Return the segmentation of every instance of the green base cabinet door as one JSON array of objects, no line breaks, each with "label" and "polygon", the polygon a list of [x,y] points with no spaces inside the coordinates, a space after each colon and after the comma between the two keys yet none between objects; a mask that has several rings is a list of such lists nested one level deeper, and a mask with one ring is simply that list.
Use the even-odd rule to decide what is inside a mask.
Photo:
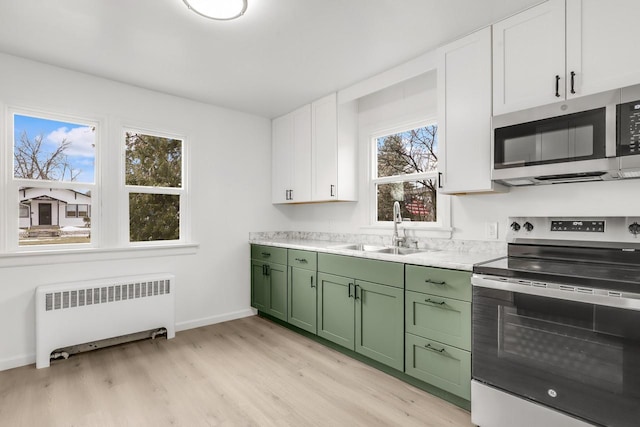
[{"label": "green base cabinet door", "polygon": [[316,308],[317,302],[317,280],[315,271],[308,270],[294,267],[290,267],[288,288],[289,298],[288,312],[289,314],[288,322],[293,325],[314,334],[317,334],[317,312]]},{"label": "green base cabinet door", "polygon": [[267,263],[261,261],[251,260],[251,306],[260,311],[267,312],[269,307],[269,281],[266,275],[266,267]]},{"label": "green base cabinet door", "polygon": [[405,337],[405,350],[406,364],[405,373],[465,399],[470,400],[471,362],[471,353],[467,351],[443,344],[437,341],[427,339],[407,333]]},{"label": "green base cabinet door", "polygon": [[355,350],[355,330],[354,326],[355,306],[354,299],[355,285],[353,280],[339,276],[323,273],[318,273],[318,336],[350,349]]},{"label": "green base cabinet door", "polygon": [[287,321],[287,268],[285,265],[277,264],[270,264],[268,271],[269,291],[269,305],[267,313],[283,321]]},{"label": "green base cabinet door", "polygon": [[403,326],[404,289],[362,281],[355,281],[355,293],[356,313],[355,320],[356,340],[355,351],[398,370],[402,371],[404,367],[403,342],[404,324]]}]

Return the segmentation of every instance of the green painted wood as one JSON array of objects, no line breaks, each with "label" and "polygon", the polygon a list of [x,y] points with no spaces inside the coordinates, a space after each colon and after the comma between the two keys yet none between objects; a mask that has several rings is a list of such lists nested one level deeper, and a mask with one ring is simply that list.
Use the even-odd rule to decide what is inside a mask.
[{"label": "green painted wood", "polygon": [[299,268],[316,271],[317,269],[317,254],[316,252],[288,249],[288,265]]},{"label": "green painted wood", "polygon": [[318,271],[341,276],[353,278],[400,288],[404,288],[404,268],[402,263],[391,262],[331,254],[318,253]]},{"label": "green painted wood", "polygon": [[[318,303],[317,307],[318,313],[317,325],[318,329],[318,335],[328,340],[347,348],[353,350],[355,345],[355,330],[354,326],[355,306],[353,295],[354,281],[355,280],[324,273],[318,273]],[[349,296],[350,287],[352,296]]]},{"label": "green painted wood", "polygon": [[264,273],[264,265],[268,264],[262,261],[252,260],[251,263],[251,306],[260,311],[267,311],[269,307],[269,283]]},{"label": "green painted wood", "polygon": [[439,342],[407,333],[405,337],[405,372],[410,375],[465,399],[470,400],[471,362],[471,353]]},{"label": "green painted wood", "polygon": [[269,268],[267,280],[269,283],[269,304],[267,312],[271,315],[282,320],[287,320],[287,307],[288,303],[287,292],[287,266],[273,263],[269,263]]},{"label": "green painted wood", "polygon": [[259,245],[251,245],[251,258],[257,260],[265,261],[274,263],[286,265],[287,263],[287,249],[275,247]]},{"label": "green painted wood", "polygon": [[412,291],[419,292],[446,297],[470,302],[472,290],[471,283],[471,272],[462,271],[411,265],[406,265],[406,289]]},{"label": "green painted wood", "polygon": [[288,322],[298,327],[314,334],[317,334],[317,275],[315,271],[294,267],[290,267],[288,282]]},{"label": "green painted wood", "polygon": [[403,370],[404,363],[403,324],[404,290],[399,288],[358,280],[355,282],[356,288],[355,303],[356,307],[355,326],[356,336],[355,351],[398,370]]},{"label": "green painted wood", "polygon": [[467,302],[438,296],[406,291],[405,296],[405,326],[407,332],[426,338],[435,340],[469,351],[471,350],[471,304]]}]

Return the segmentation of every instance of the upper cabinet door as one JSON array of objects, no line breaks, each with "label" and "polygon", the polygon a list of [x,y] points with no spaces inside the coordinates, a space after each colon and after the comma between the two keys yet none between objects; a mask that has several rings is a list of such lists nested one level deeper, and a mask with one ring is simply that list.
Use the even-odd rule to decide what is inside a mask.
[{"label": "upper cabinet door", "polygon": [[[640,0],[618,0],[605,2],[601,0],[567,0],[566,32],[567,36],[567,52],[566,56],[568,80],[567,85],[567,98],[576,97],[619,88],[640,83],[640,57],[634,49],[637,36],[637,27],[640,14]],[[573,94],[571,83],[573,77]]]},{"label": "upper cabinet door", "polygon": [[497,23],[493,27],[493,113],[496,115],[552,103],[565,98],[565,0],[550,0]]},{"label": "upper cabinet door", "polygon": [[289,114],[272,120],[272,203],[288,203],[289,195],[289,191],[292,187],[292,183],[293,145],[294,137],[293,115]]},{"label": "upper cabinet door", "polygon": [[311,162],[311,109],[309,104],[303,107],[272,121],[272,203],[296,203],[307,202],[311,200],[311,178],[310,174]]},{"label": "upper cabinet door", "polygon": [[504,190],[501,186],[491,181],[491,117],[492,113],[491,68],[491,28],[487,27],[437,50],[438,66],[438,96],[439,170],[441,174],[441,193],[450,194]]},{"label": "upper cabinet door", "polygon": [[337,101],[336,94],[334,93],[311,104],[312,118],[312,147],[313,151],[312,186],[312,200],[319,201],[337,199],[338,161],[338,142]]}]

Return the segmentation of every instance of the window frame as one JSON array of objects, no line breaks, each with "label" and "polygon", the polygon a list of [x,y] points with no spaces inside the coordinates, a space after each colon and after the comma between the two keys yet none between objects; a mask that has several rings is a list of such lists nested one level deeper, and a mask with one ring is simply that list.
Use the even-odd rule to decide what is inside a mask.
[{"label": "window frame", "polygon": [[[419,221],[403,221],[402,226],[408,230],[443,231],[450,232],[450,196],[441,193],[439,183],[439,172],[437,167],[434,171],[382,177],[378,177],[377,148],[377,140],[382,137],[404,132],[419,128],[438,124],[436,116],[431,116],[421,119],[399,123],[372,131],[368,137],[369,159],[369,167],[368,182],[370,204],[369,208],[370,228],[393,228],[393,221],[378,221],[377,216],[378,208],[377,185],[385,184],[409,182],[426,179],[434,179],[436,184],[437,192],[436,205],[438,214],[436,221],[431,222]],[[440,146],[438,146],[438,160],[440,160]]]},{"label": "window frame", "polygon": [[[1,214],[4,218],[1,222],[7,232],[7,237],[0,244],[0,254],[27,253],[49,251],[53,253],[97,248],[101,246],[100,235],[101,220],[92,223],[89,243],[69,243],[26,245],[20,245],[18,234],[10,231],[19,227],[20,216],[19,209],[12,209],[8,207],[20,205],[19,190],[22,187],[70,190],[81,192],[85,190],[91,191],[91,203],[94,207],[94,211],[100,215],[101,173],[101,138],[103,134],[105,125],[104,119],[88,114],[79,114],[60,112],[42,109],[17,106],[10,106],[2,109],[5,126],[4,150],[0,150],[3,154],[2,163],[6,168],[6,173],[2,173],[2,183],[5,194],[4,198],[7,208],[2,210]],[[93,182],[57,181],[32,179],[14,178],[15,120],[16,115],[26,116],[46,120],[51,120],[91,126],[95,127],[94,175]],[[60,210],[56,213],[60,218]]]},{"label": "window frame", "polygon": [[[127,124],[121,129],[119,144],[121,149],[120,156],[120,178],[121,208],[120,221],[121,226],[120,239],[126,247],[148,247],[187,244],[191,236],[190,221],[186,220],[190,217],[188,194],[189,158],[187,135],[166,131],[155,127]],[[144,186],[126,184],[126,133],[135,133],[170,139],[181,140],[181,187]],[[175,195],[180,197],[179,208],[179,238],[175,240],[135,241],[130,240],[129,198],[131,193]]]}]

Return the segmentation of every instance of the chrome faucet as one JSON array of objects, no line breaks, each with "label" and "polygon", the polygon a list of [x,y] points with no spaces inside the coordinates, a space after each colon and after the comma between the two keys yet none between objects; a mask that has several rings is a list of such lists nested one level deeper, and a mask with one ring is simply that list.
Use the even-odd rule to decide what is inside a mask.
[{"label": "chrome faucet", "polygon": [[402,223],[402,218],[400,209],[400,205],[398,201],[395,201],[393,207],[393,215],[394,229],[392,239],[392,245],[395,247],[400,247],[405,241],[406,237],[399,237],[398,232],[398,224]]}]

